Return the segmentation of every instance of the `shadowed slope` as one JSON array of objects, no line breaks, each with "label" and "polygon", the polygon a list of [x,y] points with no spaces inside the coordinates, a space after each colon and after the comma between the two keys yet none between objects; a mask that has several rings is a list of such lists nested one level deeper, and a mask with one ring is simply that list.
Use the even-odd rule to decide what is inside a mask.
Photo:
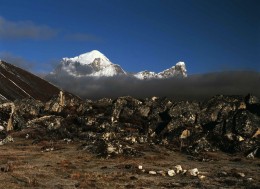
[{"label": "shadowed slope", "polygon": [[45,101],[49,100],[53,95],[57,95],[59,92],[61,90],[48,82],[22,69],[5,62],[1,61],[0,62],[0,99],[5,100],[3,99],[12,100],[26,98],[30,97],[38,100]]}]

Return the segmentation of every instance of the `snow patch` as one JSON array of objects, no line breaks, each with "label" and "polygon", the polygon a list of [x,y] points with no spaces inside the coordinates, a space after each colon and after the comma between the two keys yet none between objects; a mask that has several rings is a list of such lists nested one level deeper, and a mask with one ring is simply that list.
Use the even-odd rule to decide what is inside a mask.
[{"label": "snow patch", "polygon": [[99,58],[101,61],[102,65],[110,65],[111,63],[109,59],[103,54],[97,50],[93,50],[93,51],[86,53],[80,55],[73,58],[63,58],[63,61],[70,62],[77,62],[84,65],[85,64],[91,64],[95,59]]}]

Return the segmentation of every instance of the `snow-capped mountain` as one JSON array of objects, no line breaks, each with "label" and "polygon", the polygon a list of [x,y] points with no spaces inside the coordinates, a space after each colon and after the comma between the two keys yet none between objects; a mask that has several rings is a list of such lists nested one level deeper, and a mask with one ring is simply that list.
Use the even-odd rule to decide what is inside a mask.
[{"label": "snow-capped mountain", "polygon": [[182,77],[187,77],[187,71],[184,62],[179,62],[174,66],[170,68],[158,73],[147,71],[142,71],[137,73],[131,74],[126,72],[118,65],[113,63],[103,54],[97,50],[93,50],[93,51],[86,53],[80,55],[73,58],[63,58],[59,65],[50,75],[55,76],[64,75],[62,74],[67,74],[71,76],[79,78],[80,77],[109,77],[121,75],[129,76],[134,77],[141,80],[146,79],[159,78]]},{"label": "snow-capped mountain", "polygon": [[92,51],[84,54],[82,54],[73,58],[63,58],[60,64],[51,74],[55,74],[59,75],[60,73],[64,73],[64,72],[72,76],[76,77],[95,76],[100,77],[104,76],[109,77],[122,74],[126,74],[126,73],[119,65],[115,64],[112,63],[105,55],[100,52],[96,50]]},{"label": "snow-capped mountain", "polygon": [[139,79],[146,79],[159,78],[163,78],[180,77],[187,77],[187,72],[186,67],[184,62],[179,62],[174,66],[173,66],[170,68],[158,73],[147,71],[137,72],[139,73],[134,74],[135,77]]},{"label": "snow-capped mountain", "polygon": [[158,77],[161,78],[167,78],[175,76],[176,77],[187,77],[187,73],[186,66],[184,62],[178,62],[176,65],[159,73],[158,72]]},{"label": "snow-capped mountain", "polygon": [[154,72],[149,71],[145,70],[146,71],[142,71],[135,74],[133,74],[133,76],[139,79],[150,79],[158,77],[156,76],[158,75]]}]

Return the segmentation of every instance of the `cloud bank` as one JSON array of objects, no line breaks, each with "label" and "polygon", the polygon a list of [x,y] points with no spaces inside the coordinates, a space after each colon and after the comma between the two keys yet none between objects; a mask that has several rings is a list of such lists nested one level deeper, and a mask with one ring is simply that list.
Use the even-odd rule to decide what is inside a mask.
[{"label": "cloud bank", "polygon": [[92,99],[94,100],[106,97],[113,98],[130,95],[136,98],[143,98],[155,96],[172,98],[178,100],[204,100],[218,94],[229,95],[244,95],[251,93],[257,96],[260,96],[260,90],[259,86],[260,80],[260,72],[255,72],[238,71],[234,72],[223,72],[198,75],[193,75],[183,79],[179,78],[144,80],[139,80],[132,77],[124,77],[120,76],[116,77],[98,78],[84,77],[86,78],[74,78],[65,74],[58,77],[51,75],[46,76],[47,80],[56,85],[61,87],[66,90],[79,96],[84,99]]},{"label": "cloud bank", "polygon": [[45,25],[38,25],[30,21],[20,21],[16,22],[7,20],[4,18],[0,16],[0,39],[7,39],[11,40],[18,39],[25,39],[44,40],[49,39],[57,35],[57,30]]}]

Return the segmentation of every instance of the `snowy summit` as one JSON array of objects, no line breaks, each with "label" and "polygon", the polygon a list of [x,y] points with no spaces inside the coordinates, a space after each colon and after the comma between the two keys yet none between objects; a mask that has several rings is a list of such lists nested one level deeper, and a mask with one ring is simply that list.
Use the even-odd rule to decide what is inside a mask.
[{"label": "snowy summit", "polygon": [[103,64],[101,65],[107,65],[111,64],[110,60],[103,54],[97,50],[93,50],[90,52],[88,52],[80,55],[73,58],[63,58],[63,61],[65,61],[78,62],[84,65],[85,64],[91,64],[95,59],[99,58],[101,63]]},{"label": "snowy summit", "polygon": [[179,62],[174,66],[159,73],[152,72],[148,71],[144,71],[133,74],[128,73],[123,70],[119,65],[113,63],[103,54],[97,50],[93,50],[93,51],[85,53],[75,57],[71,58],[63,58],[61,62],[57,68],[50,75],[55,75],[60,76],[58,75],[66,74],[70,75],[74,77],[109,77],[121,75],[129,76],[134,77],[141,80],[146,79],[160,78],[181,77],[187,77],[187,72],[186,67],[184,62]]},{"label": "snowy summit", "polygon": [[54,74],[60,74],[60,72],[65,72],[70,75],[76,77],[94,76],[99,77],[109,77],[122,74],[126,74],[126,73],[119,65],[115,64],[112,63],[105,55],[100,52],[96,50],[93,50],[93,51],[86,53],[80,55],[73,58],[63,58],[60,65],[58,67],[54,72]]}]

